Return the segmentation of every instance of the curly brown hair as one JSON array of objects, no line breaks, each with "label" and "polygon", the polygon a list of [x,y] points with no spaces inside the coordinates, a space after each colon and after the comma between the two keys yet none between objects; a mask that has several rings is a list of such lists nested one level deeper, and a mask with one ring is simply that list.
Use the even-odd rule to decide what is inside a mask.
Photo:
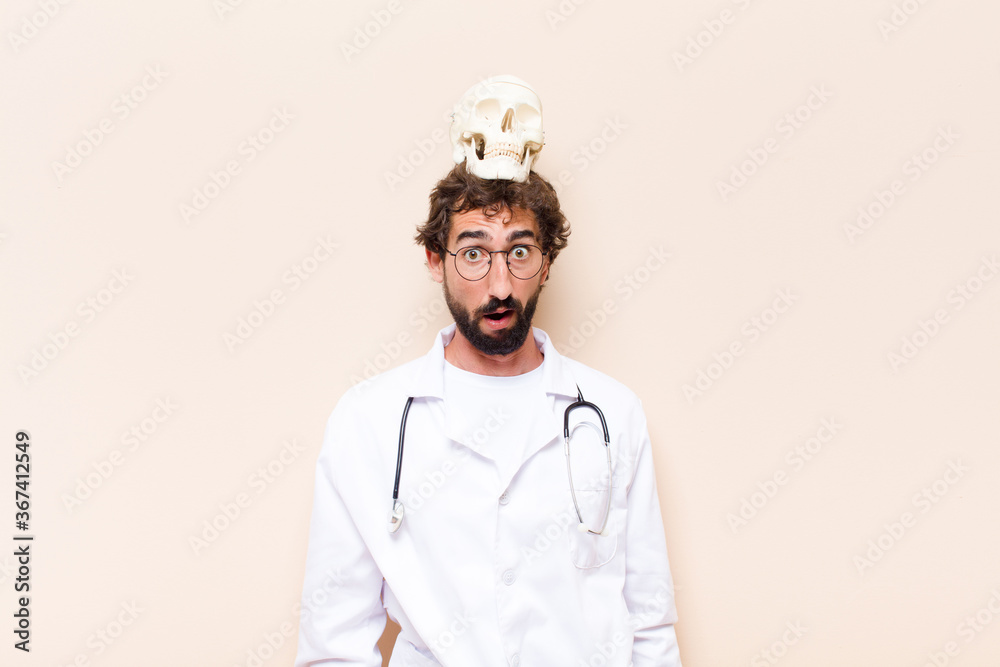
[{"label": "curly brown hair", "polygon": [[533,212],[538,225],[543,252],[547,250],[550,264],[567,244],[570,231],[569,223],[560,209],[559,202],[554,188],[547,180],[532,170],[524,183],[501,179],[483,179],[467,171],[464,161],[452,169],[436,186],[430,195],[430,206],[428,220],[417,228],[415,242],[444,258],[450,229],[451,215],[474,209],[484,209],[489,217],[511,208],[523,208]]}]

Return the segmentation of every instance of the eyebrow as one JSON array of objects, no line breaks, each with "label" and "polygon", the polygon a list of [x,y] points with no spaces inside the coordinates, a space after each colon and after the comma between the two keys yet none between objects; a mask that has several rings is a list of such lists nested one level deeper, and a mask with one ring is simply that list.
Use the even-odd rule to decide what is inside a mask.
[{"label": "eyebrow", "polygon": [[[490,240],[492,238],[481,228],[476,230],[467,230],[460,233],[456,239],[456,243],[464,239]],[[519,239],[528,238],[536,240],[534,232],[528,229],[514,230],[507,237],[507,243],[512,242]]]}]

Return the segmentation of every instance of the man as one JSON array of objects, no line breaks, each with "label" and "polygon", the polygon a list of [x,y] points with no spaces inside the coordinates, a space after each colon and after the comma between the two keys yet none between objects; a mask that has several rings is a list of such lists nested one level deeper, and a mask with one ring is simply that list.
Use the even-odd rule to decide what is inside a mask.
[{"label": "man", "polygon": [[[569,229],[551,184],[532,171],[525,182],[478,178],[459,163],[432,191],[429,220],[418,231],[432,277],[441,284],[455,323],[441,330],[429,353],[346,391],[330,417],[318,462],[296,666],[327,664],[379,666],[382,662],[376,644],[385,626],[385,610],[401,627],[389,665],[485,667],[681,666],[674,629],[676,614],[646,421],[639,399],[621,383],[557,352],[546,333],[530,325],[554,257],[566,246]],[[569,412],[572,435],[568,450],[562,437],[564,413],[582,397],[599,408],[577,407]],[[398,468],[398,504],[392,498]]]}]

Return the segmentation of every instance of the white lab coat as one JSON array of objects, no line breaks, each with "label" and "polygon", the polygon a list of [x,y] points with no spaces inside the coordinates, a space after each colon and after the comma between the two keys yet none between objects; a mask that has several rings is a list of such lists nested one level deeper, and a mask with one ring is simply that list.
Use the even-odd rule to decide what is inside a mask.
[{"label": "white lab coat", "polygon": [[[380,666],[376,643],[385,628],[385,610],[401,627],[390,666],[527,667],[680,667],[674,624],[677,618],[645,415],[637,395],[615,380],[557,352],[545,332],[535,327],[532,335],[545,357],[542,380],[547,408],[531,431],[521,466],[504,479],[478,438],[462,435],[443,398],[444,346],[455,334],[455,323],[441,330],[428,354],[352,387],[342,397],[329,418],[317,465],[296,667],[317,664]],[[608,536],[581,534],[569,490],[563,441],[563,410],[577,398],[577,388],[604,413],[610,434],[613,472]],[[599,525],[608,488],[607,463],[599,441],[590,459],[573,446],[574,485],[585,520]],[[415,396],[408,414],[399,496],[407,509],[400,531],[390,535],[388,528],[402,412],[408,396]],[[574,410],[570,422],[600,422],[593,410]]]}]

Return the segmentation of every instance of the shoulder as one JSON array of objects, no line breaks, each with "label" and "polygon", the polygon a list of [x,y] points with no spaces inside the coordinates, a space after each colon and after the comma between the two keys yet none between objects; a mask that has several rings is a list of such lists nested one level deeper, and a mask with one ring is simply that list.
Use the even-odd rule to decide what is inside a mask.
[{"label": "shoulder", "polygon": [[387,405],[401,404],[407,396],[407,390],[420,368],[424,358],[419,357],[357,383],[348,388],[337,402],[330,416],[330,421],[336,417],[359,416],[378,414],[385,418],[384,412]]},{"label": "shoulder", "polygon": [[562,361],[575,379],[585,400],[599,404],[615,406],[616,411],[623,411],[629,413],[635,411],[641,411],[641,401],[638,395],[622,382],[610,375],[572,358],[563,356]]},{"label": "shoulder", "polygon": [[625,482],[620,488],[630,487],[644,444],[648,441],[648,429],[646,416],[639,396],[626,385],[612,376],[573,359],[563,358],[566,368],[579,386],[585,400],[596,406],[602,416],[613,444],[612,449],[614,459],[615,479]]},{"label": "shoulder", "polygon": [[[352,385],[344,392],[327,416],[320,455],[320,464],[331,466],[329,474],[333,478],[338,477],[340,471],[351,469],[357,470],[369,465],[367,457],[380,455],[381,450],[395,442],[394,429],[398,428],[406,402],[408,389],[419,364],[419,358]],[[366,443],[360,448],[357,443]]]}]

